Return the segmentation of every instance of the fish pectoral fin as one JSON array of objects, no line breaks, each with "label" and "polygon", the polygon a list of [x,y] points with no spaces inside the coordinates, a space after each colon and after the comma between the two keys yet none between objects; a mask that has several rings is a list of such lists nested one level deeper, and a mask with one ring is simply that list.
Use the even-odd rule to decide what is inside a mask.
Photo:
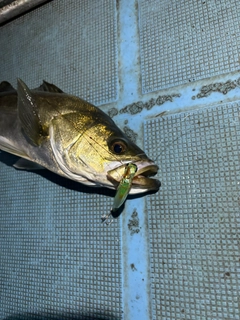
[{"label": "fish pectoral fin", "polygon": [[18,150],[14,144],[6,138],[1,136],[0,137],[0,150],[13,154],[20,157],[20,158],[13,166],[18,169],[31,170],[36,170],[45,169],[45,168],[38,164],[33,162],[32,161],[27,159],[28,157],[25,153],[20,150]]},{"label": "fish pectoral fin", "polygon": [[20,158],[22,159],[20,159],[13,165],[16,169],[25,170],[40,170],[45,169],[45,168],[38,164],[26,159]]},{"label": "fish pectoral fin", "polygon": [[18,112],[19,118],[21,122],[22,128],[25,134],[33,144],[33,145],[38,146],[40,145],[40,140],[42,133],[42,129],[41,122],[39,117],[37,105],[35,99],[34,94],[26,85],[21,79],[18,79],[18,86],[17,90],[18,94]]},{"label": "fish pectoral fin", "polygon": [[0,84],[0,92],[9,92],[16,91],[9,82],[6,81],[2,81]]},{"label": "fish pectoral fin", "polygon": [[28,157],[25,153],[18,149],[17,148],[14,144],[11,143],[11,141],[4,137],[0,136],[0,150],[2,150],[9,153],[13,154],[17,156],[26,158]]}]

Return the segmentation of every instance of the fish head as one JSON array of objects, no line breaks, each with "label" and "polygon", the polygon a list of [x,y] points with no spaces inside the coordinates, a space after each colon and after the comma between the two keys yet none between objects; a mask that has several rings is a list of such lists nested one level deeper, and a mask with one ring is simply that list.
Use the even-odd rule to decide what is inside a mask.
[{"label": "fish head", "polygon": [[123,176],[126,166],[129,162],[136,164],[138,169],[132,181],[132,187],[130,193],[140,193],[151,190],[158,190],[160,186],[160,182],[156,179],[150,178],[157,173],[158,168],[137,145],[132,142],[128,138],[116,125],[110,117],[98,108],[80,99],[74,97],[74,103],[79,106],[69,108],[67,111],[53,118],[49,128],[50,142],[56,161],[64,174],[73,180],[89,185],[103,186],[109,188],[116,189]]},{"label": "fish head", "polygon": [[121,130],[117,128],[113,134],[107,140],[109,149],[111,153],[111,157],[108,166],[107,174],[107,178],[117,189],[117,187],[124,176],[127,164],[132,163],[137,166],[137,170],[132,180],[131,185],[130,194],[136,194],[141,193],[152,190],[153,191],[157,191],[160,186],[160,181],[151,177],[157,174],[159,168],[139,147],[128,138],[126,136]]}]

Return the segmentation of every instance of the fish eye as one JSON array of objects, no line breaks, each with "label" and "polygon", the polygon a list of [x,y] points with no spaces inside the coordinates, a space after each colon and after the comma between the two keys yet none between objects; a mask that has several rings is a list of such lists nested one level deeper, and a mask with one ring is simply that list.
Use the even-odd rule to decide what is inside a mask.
[{"label": "fish eye", "polygon": [[111,151],[114,152],[114,153],[120,155],[118,154],[123,154],[126,150],[127,149],[127,145],[122,141],[114,141],[111,146]]}]

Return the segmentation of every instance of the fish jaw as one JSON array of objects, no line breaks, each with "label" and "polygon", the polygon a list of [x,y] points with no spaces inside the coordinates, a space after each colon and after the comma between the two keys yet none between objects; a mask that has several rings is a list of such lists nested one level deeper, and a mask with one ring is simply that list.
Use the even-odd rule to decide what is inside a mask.
[{"label": "fish jaw", "polygon": [[[138,194],[150,191],[158,191],[160,187],[161,184],[159,180],[151,177],[157,174],[159,168],[158,167],[152,160],[148,159],[146,162],[146,160],[133,162],[137,167],[138,169],[134,176],[129,194]],[[115,189],[117,187],[124,173],[125,167],[127,163],[131,162],[127,161],[123,165],[119,166],[119,165],[112,169],[107,172],[107,177],[110,182],[115,186]]]}]

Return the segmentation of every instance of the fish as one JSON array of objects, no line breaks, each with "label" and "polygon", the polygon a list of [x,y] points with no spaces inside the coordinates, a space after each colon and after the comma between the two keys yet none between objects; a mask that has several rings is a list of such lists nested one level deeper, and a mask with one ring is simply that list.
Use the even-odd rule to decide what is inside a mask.
[{"label": "fish", "polygon": [[99,108],[81,98],[65,93],[55,85],[45,81],[37,88],[31,89],[19,78],[17,84],[17,89],[14,89],[10,83],[6,81],[0,82],[0,150],[16,155],[21,158],[13,165],[17,169],[32,170],[47,169],[59,175],[88,186],[103,187],[116,190],[124,175],[126,163],[133,163],[138,167],[137,171],[132,179],[130,194],[137,194],[149,191],[157,191],[160,186],[160,181],[152,177],[158,173],[158,166],[135,144],[121,131],[110,117]]},{"label": "fish", "polygon": [[127,197],[130,191],[132,183],[132,181],[136,172],[137,172],[137,168],[136,164],[132,163],[128,163],[125,168],[125,171],[123,176],[118,186],[116,194],[114,198],[114,202],[113,207],[110,211],[114,212],[123,204]]}]

